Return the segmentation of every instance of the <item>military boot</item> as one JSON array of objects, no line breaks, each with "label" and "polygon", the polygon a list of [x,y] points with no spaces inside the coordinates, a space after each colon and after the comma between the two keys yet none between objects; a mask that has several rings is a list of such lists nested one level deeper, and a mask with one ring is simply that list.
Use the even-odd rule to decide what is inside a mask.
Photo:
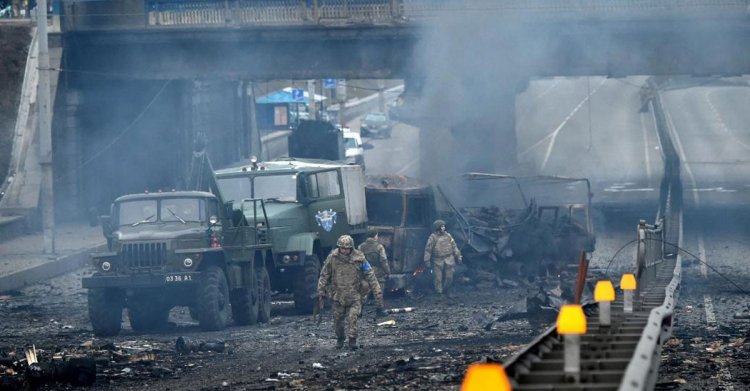
[{"label": "military boot", "polygon": [[336,349],[343,349],[346,339],[344,338],[340,338],[337,340]]},{"label": "military boot", "polygon": [[353,337],[350,337],[348,341],[348,345],[350,350],[357,350],[359,347],[357,343],[357,339]]}]

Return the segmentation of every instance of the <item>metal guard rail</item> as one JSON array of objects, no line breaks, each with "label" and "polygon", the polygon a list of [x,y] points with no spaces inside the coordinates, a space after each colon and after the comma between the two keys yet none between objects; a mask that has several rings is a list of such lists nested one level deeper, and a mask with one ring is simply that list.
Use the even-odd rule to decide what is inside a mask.
[{"label": "metal guard rail", "polygon": [[78,31],[108,29],[142,29],[165,28],[180,26],[209,27],[339,25],[396,25],[464,13],[481,14],[495,11],[499,17],[512,18],[524,15],[579,19],[605,18],[648,19],[663,17],[747,17],[748,0],[584,0],[573,2],[566,0],[319,0],[144,0],[124,3],[106,0],[90,0],[85,2],[70,0],[55,0],[53,18],[62,19],[63,31]]},{"label": "metal guard rail", "polygon": [[658,376],[658,371],[661,359],[661,347],[671,335],[674,311],[678,297],[681,278],[681,256],[677,255],[672,279],[665,290],[666,296],[662,306],[652,309],[649,316],[647,325],[643,332],[621,382],[619,390],[625,391],[650,390],[654,389]]}]

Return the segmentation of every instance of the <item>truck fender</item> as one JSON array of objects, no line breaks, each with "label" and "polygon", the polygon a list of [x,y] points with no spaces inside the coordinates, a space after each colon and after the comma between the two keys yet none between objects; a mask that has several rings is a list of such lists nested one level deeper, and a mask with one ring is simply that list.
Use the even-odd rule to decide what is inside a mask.
[{"label": "truck fender", "polygon": [[317,239],[317,234],[313,232],[305,232],[307,233],[302,233],[291,235],[288,240],[286,247],[284,251],[304,251],[305,255],[312,255],[313,253],[314,243]]},{"label": "truck fender", "polygon": [[194,260],[195,264],[194,269],[197,270],[201,268],[208,263],[214,263],[222,269],[226,267],[226,263],[230,258],[222,247],[217,247],[215,248],[205,248],[181,249],[175,250],[175,255],[180,256],[190,256],[199,255],[199,258]]}]

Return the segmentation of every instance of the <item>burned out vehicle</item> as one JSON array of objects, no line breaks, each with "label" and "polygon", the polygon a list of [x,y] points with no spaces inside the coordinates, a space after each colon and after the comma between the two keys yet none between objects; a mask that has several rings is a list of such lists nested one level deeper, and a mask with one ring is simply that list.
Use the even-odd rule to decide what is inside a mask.
[{"label": "burned out vehicle", "polygon": [[582,252],[588,256],[594,251],[595,239],[590,215],[591,199],[590,185],[587,179],[546,176],[520,177],[482,173],[464,174],[465,184],[452,189],[453,206],[449,224],[453,224],[455,237],[468,261],[484,266],[490,265],[494,272],[505,275],[539,276],[557,273],[568,264],[575,264]]},{"label": "burned out vehicle", "polygon": [[436,216],[435,199],[432,187],[416,179],[402,176],[376,175],[378,176],[367,176],[367,184],[365,190],[370,228],[378,229],[380,242],[385,247],[391,269],[391,273],[385,287],[387,291],[400,291],[409,287],[411,278],[421,265],[426,242],[431,232],[432,223]]},{"label": "burned out vehicle", "polygon": [[118,197],[111,206],[111,215],[103,217],[103,231],[108,240],[108,252],[92,254],[96,272],[91,276],[83,279],[83,287],[88,289],[89,314],[95,334],[101,336],[117,335],[120,331],[123,308],[127,308],[131,326],[134,331],[146,331],[158,329],[166,325],[170,309],[175,306],[188,306],[203,330],[221,330],[228,324],[231,314],[236,324],[245,325],[268,321],[270,317],[270,281],[265,262],[270,247],[267,221],[262,200],[244,200],[235,206],[248,211],[243,219],[232,219],[233,207],[224,205],[217,195],[203,191],[175,191],[171,192],[134,194]]},{"label": "burned out vehicle", "polygon": [[[360,166],[321,160],[288,158],[265,162],[253,161],[216,171],[218,186],[225,199],[239,206],[246,199],[263,199],[269,228],[270,248],[268,255],[271,284],[275,291],[293,293],[296,310],[303,313],[311,312],[317,296],[317,283],[322,261],[334,247],[339,236],[345,234],[359,237],[367,230],[367,212],[365,207],[364,176]],[[236,212],[250,220],[254,219],[253,210],[246,209]]]}]

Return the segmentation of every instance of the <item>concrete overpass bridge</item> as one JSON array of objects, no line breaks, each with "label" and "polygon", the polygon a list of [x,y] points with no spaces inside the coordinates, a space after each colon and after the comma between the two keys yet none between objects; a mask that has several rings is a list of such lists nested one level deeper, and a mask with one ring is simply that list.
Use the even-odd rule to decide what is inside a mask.
[{"label": "concrete overpass bridge", "polygon": [[[64,47],[54,125],[57,154],[57,167],[65,167],[68,180],[59,196],[79,201],[79,209],[110,199],[116,193],[140,190],[175,178],[196,133],[207,133],[218,165],[249,155],[248,82],[262,80],[328,78],[404,78],[409,99],[402,116],[421,127],[423,167],[435,168],[424,176],[429,180],[433,172],[506,169],[514,165],[516,153],[515,96],[532,77],[562,75],[738,75],[750,70],[748,2],[735,0],[647,1],[569,1],[360,0],[174,1],[164,0],[82,1],[67,0],[55,3],[58,44]],[[122,170],[149,173],[123,180]],[[468,155],[472,159],[443,159],[438,157]],[[114,194],[100,194],[102,187]]]},{"label": "concrete overpass bridge", "polygon": [[[171,183],[179,174],[195,134],[206,134],[220,164],[245,156],[252,141],[246,112],[252,101],[247,82],[278,78],[404,78],[412,100],[409,119],[421,125],[423,166],[449,171],[458,154],[471,155],[457,170],[509,168],[515,159],[515,95],[532,76],[605,74],[613,77],[637,74],[739,75],[749,70],[747,2],[741,1],[580,1],[571,6],[562,1],[498,2],[420,1],[405,0],[297,1],[118,1],[62,1],[57,18],[61,28],[58,43],[63,49],[54,128],[59,202],[77,205],[69,214],[111,199],[113,195]],[[680,279],[681,258],[658,245],[641,266],[650,269],[636,317],[619,319],[618,330],[602,332],[585,341],[584,386],[560,377],[559,344],[552,328],[517,359],[512,369],[518,389],[546,389],[544,382],[561,384],[561,389],[647,389],[654,384],[662,343],[671,331],[676,286]],[[672,160],[656,229],[648,233],[659,241],[681,244],[681,199],[677,151],[668,152]]]}]

